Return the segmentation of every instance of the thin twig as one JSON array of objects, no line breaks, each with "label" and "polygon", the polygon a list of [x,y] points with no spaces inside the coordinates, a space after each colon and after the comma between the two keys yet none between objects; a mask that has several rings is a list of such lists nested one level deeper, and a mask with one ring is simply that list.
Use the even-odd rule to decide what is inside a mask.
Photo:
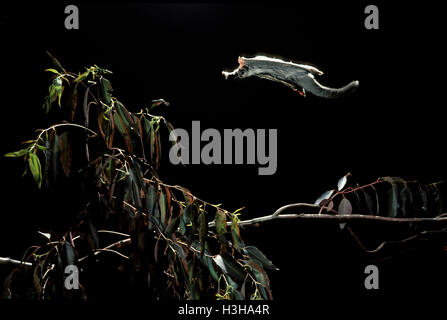
[{"label": "thin twig", "polygon": [[[116,250],[111,250],[111,248],[121,245],[129,243],[131,243],[131,238],[128,238],[121,240],[111,244],[101,249],[95,249],[97,250],[93,253],[95,256],[102,252],[107,251],[114,251]],[[78,260],[79,263],[87,259],[90,256],[85,256],[79,259]],[[125,257],[128,258],[128,257],[121,254],[120,255]],[[119,252],[114,252],[117,253]]]}]

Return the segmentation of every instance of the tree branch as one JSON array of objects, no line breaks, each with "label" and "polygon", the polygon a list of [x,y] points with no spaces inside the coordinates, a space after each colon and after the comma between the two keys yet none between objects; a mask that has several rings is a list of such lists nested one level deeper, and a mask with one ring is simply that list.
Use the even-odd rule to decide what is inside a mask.
[{"label": "tree branch", "polygon": [[[280,219],[300,219],[323,220],[334,220],[338,222],[359,221],[378,221],[400,223],[409,223],[432,222],[447,222],[447,216],[443,214],[439,216],[431,218],[398,218],[379,216],[357,214],[347,215],[317,214],[300,213],[290,214],[282,214],[282,212],[292,208],[306,207],[315,208],[321,208],[320,206],[307,203],[296,203],[287,205],[280,208],[270,215],[255,218],[247,220],[242,220],[237,225],[244,226],[256,225],[263,222]],[[209,223],[209,227],[215,227],[215,221]],[[228,226],[233,225],[231,221],[227,222]],[[326,210],[326,207],[322,208]]]},{"label": "tree branch", "polygon": [[9,264],[21,266],[22,265],[29,267],[33,266],[31,265],[33,264],[29,262],[25,262],[9,258],[10,257],[0,257],[0,265],[5,265]]}]

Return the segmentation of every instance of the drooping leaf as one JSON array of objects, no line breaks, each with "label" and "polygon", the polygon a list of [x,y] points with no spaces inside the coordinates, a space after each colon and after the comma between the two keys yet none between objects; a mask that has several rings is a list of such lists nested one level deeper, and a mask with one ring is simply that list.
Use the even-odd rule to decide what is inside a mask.
[{"label": "drooping leaf", "polygon": [[115,112],[113,115],[114,122],[116,127],[122,136],[125,142],[127,148],[129,152],[133,154],[134,147],[133,142],[130,135],[129,129],[122,117],[117,113],[119,112]]},{"label": "drooping leaf", "polygon": [[183,215],[182,216],[185,223],[185,225],[187,225],[191,223],[193,214],[192,213],[193,208],[194,204],[192,202],[185,207],[183,211]]},{"label": "drooping leaf", "polygon": [[[338,208],[338,213],[341,215],[348,215],[352,214],[352,206],[350,202],[347,198],[344,197],[340,202]],[[346,224],[347,223],[340,223],[340,228],[343,229],[345,228]]]},{"label": "drooping leaf", "polygon": [[348,215],[352,214],[352,206],[350,202],[347,198],[344,197],[340,202],[338,208],[338,213],[341,215]]},{"label": "drooping leaf", "polygon": [[67,241],[64,243],[66,259],[66,264],[69,265],[75,265],[76,263],[76,255],[74,251],[74,249],[70,243],[70,242]]},{"label": "drooping leaf", "polygon": [[41,188],[42,178],[41,166],[40,161],[37,155],[33,153],[29,153],[28,162],[30,170],[35,181],[39,189]]},{"label": "drooping leaf", "polygon": [[230,276],[231,277],[237,281],[244,281],[245,277],[245,272],[242,266],[237,262],[236,262],[232,256],[226,253],[222,253],[221,256],[225,265],[225,268]]},{"label": "drooping leaf", "polygon": [[272,294],[270,288],[270,281],[266,273],[262,268],[262,267],[253,261],[252,260],[248,260],[244,262],[250,267],[253,277],[261,284],[257,286],[262,295],[263,299],[267,300],[272,299]]},{"label": "drooping leaf", "polygon": [[257,247],[251,246],[245,246],[243,250],[245,254],[247,254],[249,257],[262,266],[272,270],[279,270]]},{"label": "drooping leaf", "polygon": [[88,70],[84,72],[77,77],[73,80],[75,83],[80,82],[87,78],[91,71],[90,70],[89,68]]},{"label": "drooping leaf", "polygon": [[440,191],[439,193],[438,183],[432,183],[427,185],[427,194],[429,195],[430,203],[429,201],[430,208],[430,212],[432,216],[438,216],[441,212],[442,207],[441,202]]},{"label": "drooping leaf", "polygon": [[413,196],[412,192],[407,183],[403,180],[402,181],[403,188],[400,191],[400,195],[399,195],[401,203],[401,210],[403,217],[409,217],[413,206]]},{"label": "drooping leaf", "polygon": [[104,140],[108,148],[112,148],[113,146],[114,134],[115,128],[115,124],[114,117],[107,118],[107,121],[106,119],[105,112],[102,112],[98,114],[98,126],[100,133]]},{"label": "drooping leaf", "polygon": [[140,182],[140,178],[139,178],[135,168],[134,164],[131,160],[130,162],[128,172],[129,173],[127,177],[128,183],[128,190],[130,198],[133,204],[138,210],[142,209],[141,195],[142,185]]},{"label": "drooping leaf", "polygon": [[155,99],[157,100],[152,100],[150,108],[151,109],[158,106],[162,105],[169,106],[169,102],[167,102],[163,99]]},{"label": "drooping leaf", "polygon": [[423,213],[426,214],[428,209],[428,204],[427,193],[425,189],[425,186],[420,186],[420,190],[419,194],[420,198],[420,203],[421,203],[420,207]]},{"label": "drooping leaf", "polygon": [[244,246],[242,241],[240,237],[240,229],[238,223],[238,219],[236,215],[234,215],[231,227],[231,230],[233,242],[234,247],[238,250],[239,250]]},{"label": "drooping leaf", "polygon": [[22,149],[18,151],[8,153],[3,156],[5,157],[20,157],[28,153],[28,148],[24,148],[26,149]]},{"label": "drooping leaf", "polygon": [[398,193],[398,187],[396,181],[393,177],[383,177],[382,179],[387,182],[391,185],[391,187],[388,191],[388,216],[391,217],[398,217],[398,215],[400,207]]},{"label": "drooping leaf", "polygon": [[59,141],[60,162],[62,166],[62,168],[66,176],[69,177],[71,165],[72,157],[72,152],[71,145],[68,140],[68,134],[69,133],[65,132],[63,134],[59,135],[58,143]]},{"label": "drooping leaf", "polygon": [[90,105],[88,101],[89,93],[90,93],[90,89],[91,88],[87,87],[84,94],[83,105],[83,112],[85,121],[84,122],[85,127],[89,127],[89,121]]},{"label": "drooping leaf", "polygon": [[368,214],[373,215],[373,203],[371,197],[366,190],[361,189],[365,200],[366,207],[368,211]]},{"label": "drooping leaf", "polygon": [[60,77],[56,77],[52,82],[52,83],[49,88],[49,93],[47,97],[46,96],[43,106],[44,111],[45,109],[45,113],[49,112],[53,103],[57,100],[60,108],[61,104],[60,104],[63,88],[62,84],[62,80]]},{"label": "drooping leaf", "polygon": [[320,204],[324,205],[327,201],[324,200],[328,200],[332,195],[334,191],[335,190],[330,190],[325,192],[315,201],[314,205],[320,205]]},{"label": "drooping leaf", "polygon": [[56,100],[57,99],[59,107],[61,107],[61,98],[63,89],[62,84],[62,79],[59,77],[58,77],[54,79],[51,87],[50,88],[50,99],[52,102]]},{"label": "drooping leaf", "polygon": [[355,201],[355,204],[357,208],[357,210],[361,210],[362,208],[362,201],[360,197],[359,192],[358,190],[354,190],[352,193],[354,194],[355,198],[354,197]]},{"label": "drooping leaf", "polygon": [[46,72],[51,72],[57,74],[55,75],[60,75],[62,74],[58,71],[52,68],[45,69]]},{"label": "drooping leaf", "polygon": [[198,217],[199,221],[199,240],[201,244],[201,251],[203,252],[204,247],[207,236],[208,229],[208,225],[207,221],[206,214],[203,210]]},{"label": "drooping leaf", "polygon": [[51,157],[51,164],[53,176],[53,180],[57,180],[58,176],[59,168],[59,162],[60,164],[59,157],[60,152],[59,147],[59,137],[54,131],[51,147],[50,149],[52,150]]},{"label": "drooping leaf", "polygon": [[102,93],[104,98],[104,102],[109,106],[111,105],[112,97],[112,92],[113,90],[110,81],[105,78],[101,76],[99,80],[100,80],[101,90],[102,88]]},{"label": "drooping leaf", "polygon": [[58,60],[53,56],[52,56],[50,52],[46,51],[47,55],[49,56],[52,61],[52,62],[59,72],[64,73],[66,73],[65,69],[62,66]]},{"label": "drooping leaf", "polygon": [[70,91],[69,99],[68,101],[69,119],[71,121],[73,121],[77,105],[78,99],[78,95],[77,88],[74,86]]},{"label": "drooping leaf", "polygon": [[206,261],[210,274],[215,281],[218,281],[218,276],[213,264],[213,258],[207,255],[205,255],[204,258]]},{"label": "drooping leaf", "polygon": [[186,272],[187,274],[188,272],[188,267],[186,259],[185,251],[184,250],[180,245],[175,242],[172,242],[171,245],[174,249],[181,262],[183,267]]},{"label": "drooping leaf", "polygon": [[178,216],[171,220],[171,221],[166,228],[166,233],[169,235],[176,231],[179,226],[179,225],[181,218],[182,217]]},{"label": "drooping leaf", "polygon": [[326,207],[326,211],[330,212],[332,211],[334,207],[334,203],[333,201],[329,201],[329,202]]},{"label": "drooping leaf", "polygon": [[213,257],[213,259],[216,264],[216,265],[220,267],[224,273],[227,273],[227,270],[221,255],[217,255]]},{"label": "drooping leaf", "polygon": [[376,189],[372,184],[371,186],[372,190],[374,191],[375,201],[375,213],[378,217],[380,215],[380,211],[379,198],[378,193]]},{"label": "drooping leaf", "polygon": [[225,212],[222,209],[218,208],[217,207],[215,218],[215,222],[216,230],[219,236],[223,236],[227,231],[227,227],[226,216]]},{"label": "drooping leaf", "polygon": [[347,178],[352,174],[348,173],[347,174],[343,176],[343,177],[338,180],[337,185],[338,191],[341,191],[345,186],[347,182]]},{"label": "drooping leaf", "polygon": [[161,218],[161,222],[163,226],[166,226],[167,222],[167,217],[166,200],[166,196],[164,192],[162,190],[159,195],[159,205]]}]

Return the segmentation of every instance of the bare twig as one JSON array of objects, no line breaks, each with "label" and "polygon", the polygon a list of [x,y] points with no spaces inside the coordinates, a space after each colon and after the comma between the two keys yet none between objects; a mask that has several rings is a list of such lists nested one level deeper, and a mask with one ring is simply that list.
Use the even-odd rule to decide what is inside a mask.
[{"label": "bare twig", "polygon": [[0,257],[0,265],[5,265],[10,264],[14,265],[23,266],[31,267],[33,263],[16,260],[8,257]]}]

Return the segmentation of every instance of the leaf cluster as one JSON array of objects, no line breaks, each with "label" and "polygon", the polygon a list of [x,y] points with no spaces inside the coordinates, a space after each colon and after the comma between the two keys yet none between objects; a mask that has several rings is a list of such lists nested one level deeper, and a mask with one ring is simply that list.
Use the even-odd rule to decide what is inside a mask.
[{"label": "leaf cluster", "polygon": [[[145,293],[153,299],[272,299],[268,275],[264,269],[277,269],[269,259],[256,247],[245,245],[238,225],[240,210],[231,211],[197,198],[185,187],[165,184],[158,175],[162,154],[161,145],[163,133],[172,134],[174,128],[163,116],[150,114],[154,106],[170,105],[162,99],[155,100],[137,112],[131,112],[113,94],[113,89],[108,76],[112,73],[95,65],[78,74],[67,72],[55,58],[51,57],[55,68],[45,70],[53,74],[48,95],[43,104],[44,113],[51,113],[55,104],[64,112],[66,119],[38,132],[35,139],[23,142],[28,146],[18,151],[7,153],[5,157],[24,157],[26,170],[31,175],[39,188],[48,188],[61,179],[81,179],[89,192],[73,225],[63,234],[48,234],[45,245],[30,247],[22,261],[32,262],[32,268],[21,267],[12,272],[6,287],[8,297],[31,297],[39,299],[65,298],[85,298],[89,297],[88,284],[83,283],[83,275],[98,261],[107,256],[115,257],[108,267],[128,272],[136,285],[145,287]],[[80,291],[75,294],[64,287],[64,267],[71,264],[80,267]],[[27,285],[20,286],[22,279]],[[228,229],[227,222],[232,222]]]}]

